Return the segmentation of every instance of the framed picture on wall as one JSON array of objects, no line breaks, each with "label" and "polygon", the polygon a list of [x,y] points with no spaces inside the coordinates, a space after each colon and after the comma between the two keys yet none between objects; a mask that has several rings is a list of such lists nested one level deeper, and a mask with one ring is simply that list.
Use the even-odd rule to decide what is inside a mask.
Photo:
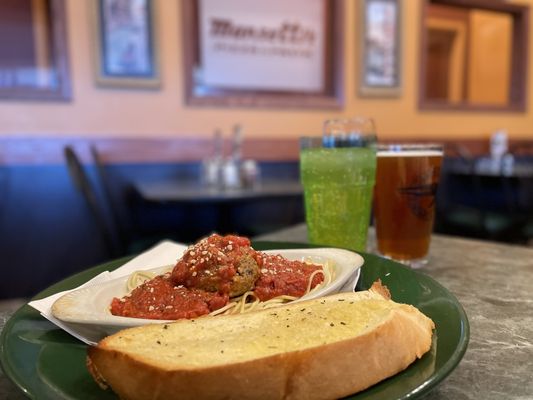
[{"label": "framed picture on wall", "polygon": [[0,2],[0,99],[12,99],[66,101],[71,100],[71,91],[66,20],[65,0],[52,0],[26,1],[13,0]]},{"label": "framed picture on wall", "polygon": [[389,97],[399,96],[401,92],[401,0],[361,0],[360,17],[360,74],[359,95],[364,96]]},{"label": "framed picture on wall", "polygon": [[342,106],[342,38],[343,34],[342,1],[336,0],[272,0],[261,2],[251,2],[247,0],[182,0],[182,4],[186,94],[186,103],[190,105],[207,106],[287,107],[308,108],[338,108]]},{"label": "framed picture on wall", "polygon": [[154,19],[155,11],[154,0],[96,0],[95,15],[96,70],[97,74],[96,79],[98,85],[134,88],[158,88],[160,84],[157,45],[154,32]]}]

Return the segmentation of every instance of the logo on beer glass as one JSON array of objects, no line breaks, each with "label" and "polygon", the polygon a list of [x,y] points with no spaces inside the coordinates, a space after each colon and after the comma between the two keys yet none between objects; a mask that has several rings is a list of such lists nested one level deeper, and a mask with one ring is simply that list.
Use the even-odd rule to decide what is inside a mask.
[{"label": "logo on beer glass", "polygon": [[[435,197],[437,190],[437,183],[435,182],[431,183],[434,174],[429,174],[420,178],[420,182],[414,183],[413,185],[399,188],[398,191],[406,201],[408,207],[416,217],[422,220],[428,220],[432,218],[435,201]],[[438,170],[436,175],[438,177]]]}]

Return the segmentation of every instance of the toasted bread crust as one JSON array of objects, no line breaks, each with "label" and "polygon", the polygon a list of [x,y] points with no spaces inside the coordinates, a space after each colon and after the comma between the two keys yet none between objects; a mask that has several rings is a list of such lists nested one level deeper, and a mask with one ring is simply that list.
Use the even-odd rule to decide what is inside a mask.
[{"label": "toasted bread crust", "polygon": [[[431,346],[433,322],[414,307],[392,303],[394,307],[385,319],[375,327],[347,339],[294,351],[288,351],[263,357],[253,358],[242,362],[194,367],[170,368],[163,363],[153,363],[138,354],[134,354],[115,348],[114,343],[119,334],[122,339],[128,335],[128,330],[116,334],[103,340],[98,346],[89,348],[88,357],[92,366],[89,371],[100,380],[104,377],[107,382],[122,399],[213,399],[217,398],[262,399],[317,399],[342,397],[362,390],[404,369],[417,358],[422,356]],[[318,299],[299,304],[312,305]],[[383,293],[377,297],[385,297]]]},{"label": "toasted bread crust", "polygon": [[378,279],[378,280],[374,282],[369,290],[371,292],[373,292],[380,295],[381,296],[385,299],[390,300],[391,296],[390,292],[387,287],[382,284],[381,279]]},{"label": "toasted bread crust", "polygon": [[91,357],[88,356],[86,359],[86,366],[89,372],[93,378],[100,388],[105,390],[109,387],[108,386],[104,378],[101,376],[93,362]]}]

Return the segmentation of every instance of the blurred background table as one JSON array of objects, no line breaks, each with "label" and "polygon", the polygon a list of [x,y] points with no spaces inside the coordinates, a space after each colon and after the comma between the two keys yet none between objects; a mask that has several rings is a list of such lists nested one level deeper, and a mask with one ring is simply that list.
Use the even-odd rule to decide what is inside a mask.
[{"label": "blurred background table", "polygon": [[[533,392],[533,382],[530,377],[533,366],[533,318],[531,312],[533,297],[531,286],[533,279],[533,248],[437,235],[433,235],[428,264],[421,272],[431,276],[453,293],[465,308],[471,327],[470,343],[464,358],[452,374],[425,398],[432,399],[530,399]],[[257,236],[255,240],[264,240],[290,242],[307,242],[305,223],[269,234]],[[0,376],[0,398],[19,400],[23,398],[19,390],[4,376]],[[0,330],[13,312],[0,310]],[[370,250],[374,245],[373,232],[371,231],[369,245]]]},{"label": "blurred background table", "polygon": [[143,200],[155,202],[164,202],[187,203],[191,202],[198,203],[210,202],[215,203],[223,203],[241,200],[252,199],[301,197],[303,190],[299,181],[278,181],[259,183],[250,187],[220,188],[201,185],[197,183],[181,183],[176,181],[166,180],[159,181],[136,181],[132,185],[135,190]]},{"label": "blurred background table", "polygon": [[[136,212],[133,213],[135,226],[146,229],[155,224],[154,230],[166,225],[179,241],[191,242],[214,231],[221,233],[238,232],[242,235],[253,236],[282,228],[303,221],[303,189],[298,179],[262,181],[250,187],[221,188],[202,185],[200,181],[182,181],[170,179],[159,180],[136,180],[131,183]],[[180,212],[184,217],[171,223],[172,217]]]}]

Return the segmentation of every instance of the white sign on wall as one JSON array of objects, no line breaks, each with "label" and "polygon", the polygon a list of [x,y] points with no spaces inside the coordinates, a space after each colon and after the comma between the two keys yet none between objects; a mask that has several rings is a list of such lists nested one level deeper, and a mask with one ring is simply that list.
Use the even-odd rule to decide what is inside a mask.
[{"label": "white sign on wall", "polygon": [[200,53],[202,68],[197,77],[204,85],[222,88],[315,92],[323,90],[325,86],[325,19],[324,0],[273,0],[265,1],[235,0],[199,0],[199,13]]}]

